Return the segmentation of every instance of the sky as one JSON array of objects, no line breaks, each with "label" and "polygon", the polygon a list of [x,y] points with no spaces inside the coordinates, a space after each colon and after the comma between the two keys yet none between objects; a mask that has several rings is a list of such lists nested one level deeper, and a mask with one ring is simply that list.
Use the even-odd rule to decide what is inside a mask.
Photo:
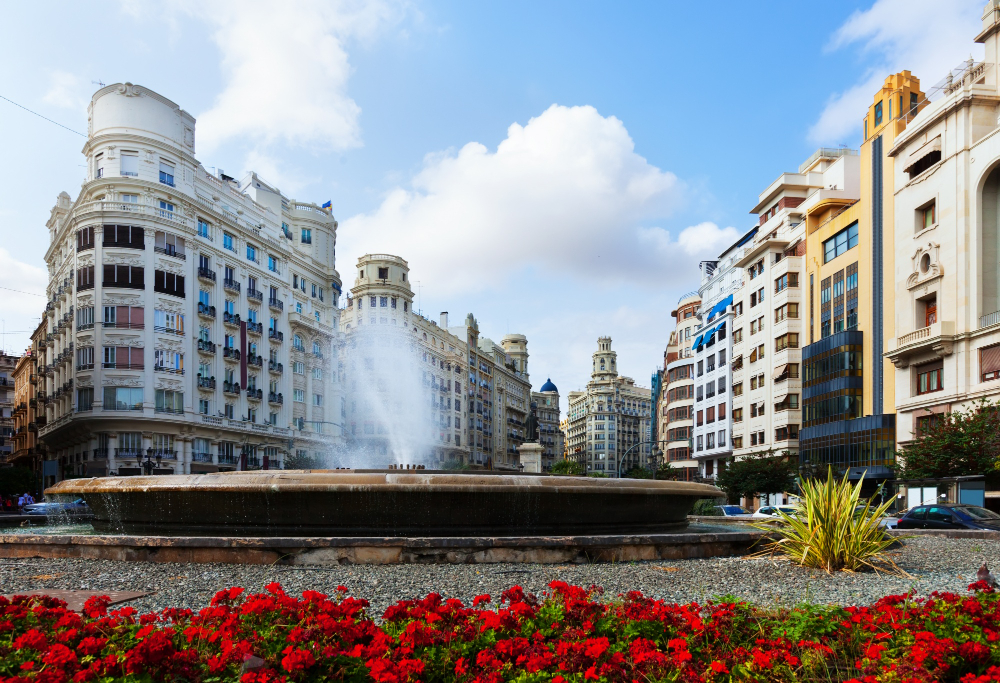
[{"label": "sky", "polygon": [[421,311],[432,319],[447,310],[454,325],[473,312],[483,334],[497,341],[509,332],[527,335],[533,386],[551,378],[563,395],[586,386],[598,336],[612,336],[621,371],[645,387],[662,360],[678,298],[699,287],[698,261],[716,256],[756,223],[757,194],[783,172],[794,170],[819,146],[860,145],[860,121],[884,76],[908,68],[928,88],[969,55],[982,59],[982,47],[974,44],[984,0],[845,0],[835,3],[753,3],[441,2],[418,0],[243,2],[176,0],[169,4],[129,2],[1,3],[0,47],[0,131],[7,160],[0,167],[0,348],[21,354],[45,306],[47,218],[60,190],[76,198],[87,169],[81,152],[88,102],[101,83],[132,82],[161,93],[197,118],[197,158],[236,177],[252,169],[294,199],[331,203],[339,224],[336,267],[350,287],[357,257],[375,251],[407,258]]}]

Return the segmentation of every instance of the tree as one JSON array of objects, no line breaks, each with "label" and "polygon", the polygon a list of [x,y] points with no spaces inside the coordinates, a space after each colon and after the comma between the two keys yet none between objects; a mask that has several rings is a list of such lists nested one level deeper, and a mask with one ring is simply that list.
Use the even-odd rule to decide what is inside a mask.
[{"label": "tree", "polygon": [[796,468],[785,455],[775,455],[772,449],[765,452],[753,453],[741,459],[727,463],[726,468],[719,473],[716,480],[716,485],[725,491],[731,500],[742,498],[752,498],[758,495],[780,493],[794,488],[795,482]]},{"label": "tree", "polygon": [[8,467],[4,468],[0,468],[0,494],[5,495],[14,495],[33,492],[37,490],[35,474],[30,469],[22,467]]},{"label": "tree", "polygon": [[904,477],[911,479],[936,478],[989,474],[1000,467],[1000,404],[990,403],[984,399],[966,409],[940,414],[916,415],[922,436],[907,444],[896,454]]},{"label": "tree", "polygon": [[584,468],[582,464],[573,460],[561,460],[552,465],[551,470],[551,474],[566,475],[580,475],[584,474]]}]

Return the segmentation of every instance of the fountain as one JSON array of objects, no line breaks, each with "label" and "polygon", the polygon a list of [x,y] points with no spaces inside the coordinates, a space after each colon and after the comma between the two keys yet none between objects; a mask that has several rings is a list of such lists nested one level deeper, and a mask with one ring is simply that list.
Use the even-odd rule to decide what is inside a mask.
[{"label": "fountain", "polygon": [[94,528],[101,532],[139,534],[246,536],[373,537],[502,537],[677,533],[687,527],[687,515],[696,499],[723,495],[715,486],[687,482],[518,474],[486,471],[460,472],[412,469],[354,470],[247,471],[191,475],[112,477],[66,480],[45,492],[83,497],[94,512]]}]

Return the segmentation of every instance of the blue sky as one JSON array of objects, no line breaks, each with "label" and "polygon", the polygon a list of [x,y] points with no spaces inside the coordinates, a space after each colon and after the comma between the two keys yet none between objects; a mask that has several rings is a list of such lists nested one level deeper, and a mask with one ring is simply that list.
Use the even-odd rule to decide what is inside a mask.
[{"label": "blue sky", "polygon": [[[795,169],[818,145],[859,144],[859,122],[877,85],[892,71],[908,67],[928,86],[973,53],[982,0],[887,0],[828,3],[800,3],[392,2],[183,2],[164,7],[141,3],[7,4],[0,35],[0,94],[79,131],[86,131],[86,105],[98,81],[140,83],[173,100],[198,118],[198,158],[235,176],[253,168],[295,198],[332,202],[341,226],[337,266],[350,287],[354,260],[366,251],[394,252],[408,259],[427,315],[449,310],[453,322],[475,312],[483,333],[497,339],[509,331],[528,335],[533,385],[551,377],[564,394],[585,384],[597,336],[612,335],[622,370],[647,387],[672,327],[670,312],[679,295],[697,287],[697,260],[711,257],[752,225],[757,193],[782,172]],[[59,190],[76,196],[84,173],[81,138],[0,100],[0,123],[8,162],[0,166],[0,287],[43,292],[46,218]],[[4,349],[23,351],[45,300],[0,289]]]}]

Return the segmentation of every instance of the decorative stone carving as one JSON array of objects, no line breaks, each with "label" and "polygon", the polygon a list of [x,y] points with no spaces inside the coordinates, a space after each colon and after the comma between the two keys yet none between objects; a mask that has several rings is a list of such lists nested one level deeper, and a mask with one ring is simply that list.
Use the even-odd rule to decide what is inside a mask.
[{"label": "decorative stone carving", "polygon": [[102,379],[102,386],[137,387],[143,387],[143,382],[142,378],[138,378],[115,376],[104,376]]},{"label": "decorative stone carving", "polygon": [[118,337],[107,335],[104,341],[105,345],[124,347],[143,347],[143,338],[132,338]]},{"label": "decorative stone carving", "polygon": [[906,283],[908,289],[913,289],[943,276],[943,268],[940,262],[940,244],[933,242],[918,247],[911,258],[912,272],[908,277]]},{"label": "decorative stone carving", "polygon": [[114,159],[115,155],[116,145],[107,145],[107,151],[105,155],[105,159]]},{"label": "decorative stone carving", "polygon": [[82,267],[85,266],[92,265],[94,260],[93,254],[89,253],[83,255],[78,258],[78,265]]},{"label": "decorative stone carving", "polygon": [[104,299],[104,305],[139,305],[141,302],[138,296],[126,296],[105,294]]},{"label": "decorative stone carving", "polygon": [[77,375],[76,380],[77,386],[82,387],[93,387],[93,382],[92,378],[88,376],[84,377]]},{"label": "decorative stone carving", "polygon": [[167,311],[168,312],[180,314],[184,312],[183,306],[176,302],[165,299],[158,298],[156,302],[156,308]]},{"label": "decorative stone carving", "polygon": [[178,380],[163,378],[158,378],[156,382],[155,388],[160,389],[173,390],[177,391],[182,389],[182,382]]},{"label": "decorative stone carving", "polygon": [[170,339],[158,338],[157,342],[157,346],[169,351],[180,353],[182,353],[184,349],[183,343]]},{"label": "decorative stone carving", "polygon": [[173,262],[163,259],[158,259],[155,267],[159,270],[163,270],[170,273],[181,276],[185,275],[186,273],[182,266],[180,266]]},{"label": "decorative stone carving", "polygon": [[144,95],[141,88],[130,83],[126,82],[118,87],[118,93],[127,97],[135,97]]},{"label": "decorative stone carving", "polygon": [[131,256],[107,254],[107,252],[104,257],[104,264],[111,264],[135,266],[143,266],[143,259]]}]

